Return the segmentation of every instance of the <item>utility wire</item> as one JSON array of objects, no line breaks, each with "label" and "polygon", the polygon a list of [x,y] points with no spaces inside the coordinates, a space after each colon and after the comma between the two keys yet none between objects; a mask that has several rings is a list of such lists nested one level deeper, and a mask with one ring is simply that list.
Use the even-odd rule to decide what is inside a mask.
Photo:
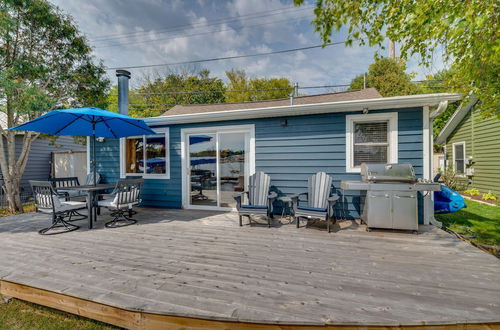
[{"label": "utility wire", "polygon": [[[155,95],[171,95],[194,94],[217,93],[241,93],[250,92],[271,91],[288,90],[292,90],[296,87],[292,86],[291,87],[275,88],[252,89],[234,90],[208,90],[186,91],[177,91],[155,92],[136,92],[130,95],[144,96]],[[334,85],[305,86],[299,86],[298,89],[315,89],[326,88],[347,87],[351,84],[336,84]],[[413,83],[432,82],[439,82],[443,80],[421,80],[419,81],[412,81]],[[432,87],[442,88],[447,86],[433,85],[435,86],[427,86]],[[110,94],[110,96],[118,96],[118,94]]]},{"label": "utility wire", "polygon": [[306,16],[302,16],[281,20],[249,25],[244,25],[239,27],[222,29],[183,35],[177,35],[168,37],[152,39],[145,40],[139,41],[130,41],[121,43],[117,43],[109,45],[95,46],[96,49],[108,48],[124,46],[128,45],[132,45],[148,43],[176,39],[180,39],[210,34],[229,31],[238,31],[242,30],[246,28],[250,28],[262,26],[275,24],[277,23],[288,22],[292,20],[298,20],[310,17],[312,18],[312,16],[308,15]]},{"label": "utility wire", "polygon": [[336,42],[323,45],[316,45],[304,47],[274,51],[259,53],[241,55],[222,57],[206,59],[168,63],[147,65],[124,66],[118,67],[109,67],[105,70],[128,69],[146,68],[178,65],[189,64],[210,62],[217,61],[233,59],[246,58],[262,56],[278,54],[300,51],[326,47],[336,45],[344,44],[345,40],[340,42]]},{"label": "utility wire", "polygon": [[[290,8],[286,9],[280,9],[272,10],[264,12],[259,12],[252,14],[243,15],[230,17],[225,19],[221,19],[207,22],[182,25],[172,27],[158,30],[148,31],[139,31],[128,33],[122,34],[118,34],[106,36],[98,37],[90,40],[93,42],[100,42],[121,39],[138,37],[149,34],[152,32],[159,34],[178,31],[195,29],[199,26],[204,28],[209,26],[220,25],[233,22],[238,21],[246,17],[249,19],[261,18],[285,14],[291,9],[296,9],[294,8]],[[311,7],[306,7],[299,9],[295,10],[291,13],[300,12],[313,8]],[[249,17],[247,16],[255,16],[256,17]],[[257,14],[264,14],[256,16]],[[280,12],[274,13],[276,11]]]}]

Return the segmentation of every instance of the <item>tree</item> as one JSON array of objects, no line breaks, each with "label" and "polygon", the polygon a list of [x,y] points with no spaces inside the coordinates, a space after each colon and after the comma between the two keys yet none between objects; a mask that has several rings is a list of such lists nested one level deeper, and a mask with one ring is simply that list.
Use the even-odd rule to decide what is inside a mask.
[{"label": "tree", "polygon": [[237,102],[254,101],[275,99],[282,98],[287,98],[293,90],[293,87],[289,79],[285,78],[248,78],[244,70],[233,70],[225,72],[229,82],[227,87],[226,98],[226,102]]},{"label": "tree", "polygon": [[[475,0],[471,1],[437,0],[401,1],[378,0],[343,1],[333,0],[318,0],[314,9],[315,17],[312,23],[320,34],[324,44],[331,42],[331,33],[348,25],[346,44],[351,45],[355,39],[362,45],[381,46],[387,38],[401,45],[401,58],[406,59],[415,54],[419,55],[421,64],[429,66],[432,62],[434,52],[442,47],[444,59],[456,73],[453,80],[454,87],[466,95],[475,94],[479,99],[485,116],[492,115],[500,116],[500,107],[498,78],[500,74],[500,40],[499,36],[500,16],[499,2],[495,0]],[[294,0],[295,5],[302,5],[305,0]]]},{"label": "tree", "polygon": [[[225,87],[222,80],[215,77],[210,77],[210,70],[203,69],[195,73],[189,73],[185,71],[178,73],[169,73],[163,75],[157,71],[154,75],[144,76],[139,87],[130,91],[129,97],[130,111],[130,116],[141,117],[147,117],[160,115],[177,104],[198,104],[225,103]],[[117,104],[117,91],[115,87],[110,95],[110,104]]]},{"label": "tree", "polygon": [[[383,97],[417,94],[422,90],[415,84],[411,80],[413,76],[405,72],[406,68],[405,64],[401,59],[380,58],[370,65],[366,78],[366,87],[373,87],[377,89]],[[364,84],[364,78],[362,74],[353,79],[349,88],[350,90],[362,89]]]},{"label": "tree", "polygon": [[[90,105],[103,107],[106,103],[106,93],[109,82],[105,77],[105,72],[102,64],[95,64],[85,37],[81,35],[69,16],[64,14],[56,7],[44,0],[4,0],[0,4],[0,110],[7,114],[7,126],[11,127],[36,117],[56,107]],[[0,166],[3,176],[4,184],[3,189],[6,195],[10,212],[23,210],[19,194],[20,190],[20,182],[24,172],[32,142],[40,135],[32,132],[24,132],[20,152],[16,154],[16,132],[0,128]]]}]

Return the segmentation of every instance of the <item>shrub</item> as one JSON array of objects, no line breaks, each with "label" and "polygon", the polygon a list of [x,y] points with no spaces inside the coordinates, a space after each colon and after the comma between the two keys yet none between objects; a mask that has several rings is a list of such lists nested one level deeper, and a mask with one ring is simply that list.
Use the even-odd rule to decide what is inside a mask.
[{"label": "shrub", "polygon": [[463,192],[471,196],[476,196],[480,195],[480,193],[478,189],[474,188],[466,190]]},{"label": "shrub", "polygon": [[489,200],[496,201],[497,199],[496,195],[490,191],[488,193],[484,193],[482,196],[482,199],[485,200]]},{"label": "shrub", "polygon": [[466,183],[463,178],[458,175],[457,174],[451,167],[449,167],[443,171],[440,171],[441,175],[441,179],[443,183],[444,184],[450,188],[457,191],[463,191],[466,187]]}]

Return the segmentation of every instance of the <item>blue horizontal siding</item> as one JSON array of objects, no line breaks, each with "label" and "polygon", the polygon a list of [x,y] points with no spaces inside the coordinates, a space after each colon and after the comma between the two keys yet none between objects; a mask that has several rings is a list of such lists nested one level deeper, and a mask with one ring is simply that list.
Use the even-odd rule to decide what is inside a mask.
[{"label": "blue horizontal siding", "polygon": [[[307,178],[318,171],[324,171],[332,176],[334,189],[342,198],[336,211],[337,215],[347,218],[358,218],[363,205],[364,193],[357,191],[340,191],[340,180],[360,180],[360,174],[345,172],[345,142],[345,116],[351,113],[328,114],[272,118],[175,125],[170,126],[170,179],[162,179],[146,180],[143,196],[144,205],[157,207],[180,208],[182,204],[181,187],[181,129],[186,128],[255,124],[256,170],[268,173],[272,180],[273,190],[281,194],[290,194],[302,192],[307,189]],[[373,113],[398,111],[398,161],[412,164],[418,177],[423,176],[423,161],[422,108],[373,111]],[[119,175],[119,165],[118,158],[119,146],[117,141],[107,140],[99,146],[99,168],[106,182],[115,182]],[[288,121],[288,126],[281,126],[284,119]],[[281,211],[279,206],[276,211]]]}]

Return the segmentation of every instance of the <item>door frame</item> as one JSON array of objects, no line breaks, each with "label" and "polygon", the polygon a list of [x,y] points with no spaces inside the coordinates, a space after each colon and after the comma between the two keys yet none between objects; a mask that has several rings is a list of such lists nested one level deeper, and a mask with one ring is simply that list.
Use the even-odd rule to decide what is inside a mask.
[{"label": "door frame", "polygon": [[[187,136],[193,134],[208,134],[227,133],[234,133],[241,132],[248,133],[249,137],[248,164],[248,174],[249,176],[255,173],[255,124],[248,124],[246,125],[209,126],[204,127],[186,128],[181,129],[181,158],[182,208],[187,209],[217,210],[220,211],[232,211],[234,208],[221,207],[215,206],[191,205],[189,199],[190,191],[189,187],[190,183],[188,173],[188,169],[189,165],[187,161],[189,157],[188,152]],[[216,178],[219,182],[219,177]]]}]

